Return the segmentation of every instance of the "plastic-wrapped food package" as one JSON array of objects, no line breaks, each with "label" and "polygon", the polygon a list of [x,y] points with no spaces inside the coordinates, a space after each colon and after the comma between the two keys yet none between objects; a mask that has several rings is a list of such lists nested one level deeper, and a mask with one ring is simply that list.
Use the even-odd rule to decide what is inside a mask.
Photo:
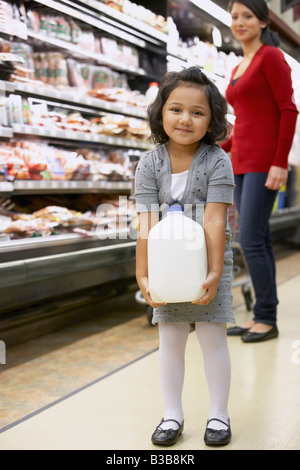
[{"label": "plastic-wrapped food package", "polygon": [[136,68],[140,67],[139,66],[139,59],[137,49],[131,46],[125,45],[123,47],[124,62],[126,65],[130,65]]},{"label": "plastic-wrapped food package", "polygon": [[118,45],[117,41],[114,39],[106,37],[101,37],[101,46],[102,54],[110,59],[122,62],[123,57],[122,56],[122,52],[123,52]]},{"label": "plastic-wrapped food package", "polygon": [[113,72],[109,69],[106,67],[94,66],[92,70],[92,89],[96,89],[95,90],[111,88],[113,85]]},{"label": "plastic-wrapped food package", "polygon": [[57,54],[55,57],[55,78],[56,78],[55,82],[55,86],[59,87],[60,86],[67,86],[69,85],[68,74],[68,70],[66,60],[62,54]]},{"label": "plastic-wrapped food package", "polygon": [[90,29],[85,27],[81,29],[78,39],[77,45],[84,51],[95,53],[96,52],[95,41],[95,37],[93,31]]}]

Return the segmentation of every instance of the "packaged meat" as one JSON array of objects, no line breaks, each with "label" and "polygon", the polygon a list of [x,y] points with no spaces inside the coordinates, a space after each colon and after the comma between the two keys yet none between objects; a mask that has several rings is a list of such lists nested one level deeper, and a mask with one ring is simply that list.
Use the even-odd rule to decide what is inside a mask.
[{"label": "packaged meat", "polygon": [[69,86],[68,73],[67,63],[66,60],[62,54],[57,54],[55,57],[55,73],[56,79],[55,86],[59,87],[62,86]]},{"label": "packaged meat", "polygon": [[112,74],[111,70],[106,67],[101,67],[95,66],[93,67],[92,76],[92,86],[93,90],[106,89],[112,86]]}]

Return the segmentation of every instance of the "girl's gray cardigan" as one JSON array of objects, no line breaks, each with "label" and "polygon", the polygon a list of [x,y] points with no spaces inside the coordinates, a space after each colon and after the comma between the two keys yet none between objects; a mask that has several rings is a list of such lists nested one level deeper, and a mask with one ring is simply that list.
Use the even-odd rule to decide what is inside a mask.
[{"label": "girl's gray cardigan", "polygon": [[[203,215],[206,202],[215,202],[233,204],[234,179],[231,162],[227,154],[217,145],[209,145],[202,143],[194,157],[189,170],[186,185],[183,196],[180,202],[184,207],[185,214],[203,224]],[[171,164],[169,155],[165,145],[158,145],[155,149],[144,154],[137,167],[135,178],[135,187],[136,209],[138,213],[143,212],[161,211],[163,215],[173,201],[171,195]],[[190,303],[170,304],[154,309],[153,323],[160,321],[216,321],[233,322],[231,286],[232,275],[231,271],[232,265],[232,253],[230,247],[230,228],[227,222],[226,227],[226,247],[225,251],[223,275],[219,285],[217,296],[206,306],[200,306]]]}]

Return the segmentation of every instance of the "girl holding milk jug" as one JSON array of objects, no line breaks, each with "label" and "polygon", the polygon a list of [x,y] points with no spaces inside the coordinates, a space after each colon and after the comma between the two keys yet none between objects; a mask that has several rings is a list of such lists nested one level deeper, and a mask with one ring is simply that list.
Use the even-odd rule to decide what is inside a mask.
[{"label": "girl holding milk jug", "polygon": [[[203,354],[205,371],[211,402],[204,438],[206,445],[219,446],[229,444],[231,437],[230,421],[227,410],[230,384],[231,366],[227,342],[226,322],[234,323],[232,304],[232,254],[230,246],[230,230],[227,219],[228,206],[233,203],[234,180],[230,159],[216,143],[226,137],[226,102],[214,84],[196,66],[177,72],[169,72],[163,78],[156,99],[148,108],[152,139],[157,147],[143,155],[136,169],[135,192],[137,212],[139,216],[139,231],[136,250],[136,278],[144,298],[153,309],[153,323],[159,326],[159,370],[164,409],[164,416],[152,435],[152,442],[157,445],[170,446],[176,443],[184,428],[184,413],[182,403],[182,394],[184,375],[185,350],[191,322],[195,324],[195,331]],[[197,281],[196,290],[188,289],[189,285],[195,284],[195,277],[204,273]],[[198,270],[193,263],[193,257],[197,260]],[[186,288],[180,288],[185,282]]]}]

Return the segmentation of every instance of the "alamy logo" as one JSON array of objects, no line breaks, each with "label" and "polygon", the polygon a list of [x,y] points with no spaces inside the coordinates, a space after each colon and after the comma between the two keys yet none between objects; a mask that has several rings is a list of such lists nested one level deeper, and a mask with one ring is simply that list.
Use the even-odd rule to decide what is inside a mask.
[{"label": "alamy logo", "polygon": [[4,342],[0,340],[0,364],[6,364],[6,346]]}]

